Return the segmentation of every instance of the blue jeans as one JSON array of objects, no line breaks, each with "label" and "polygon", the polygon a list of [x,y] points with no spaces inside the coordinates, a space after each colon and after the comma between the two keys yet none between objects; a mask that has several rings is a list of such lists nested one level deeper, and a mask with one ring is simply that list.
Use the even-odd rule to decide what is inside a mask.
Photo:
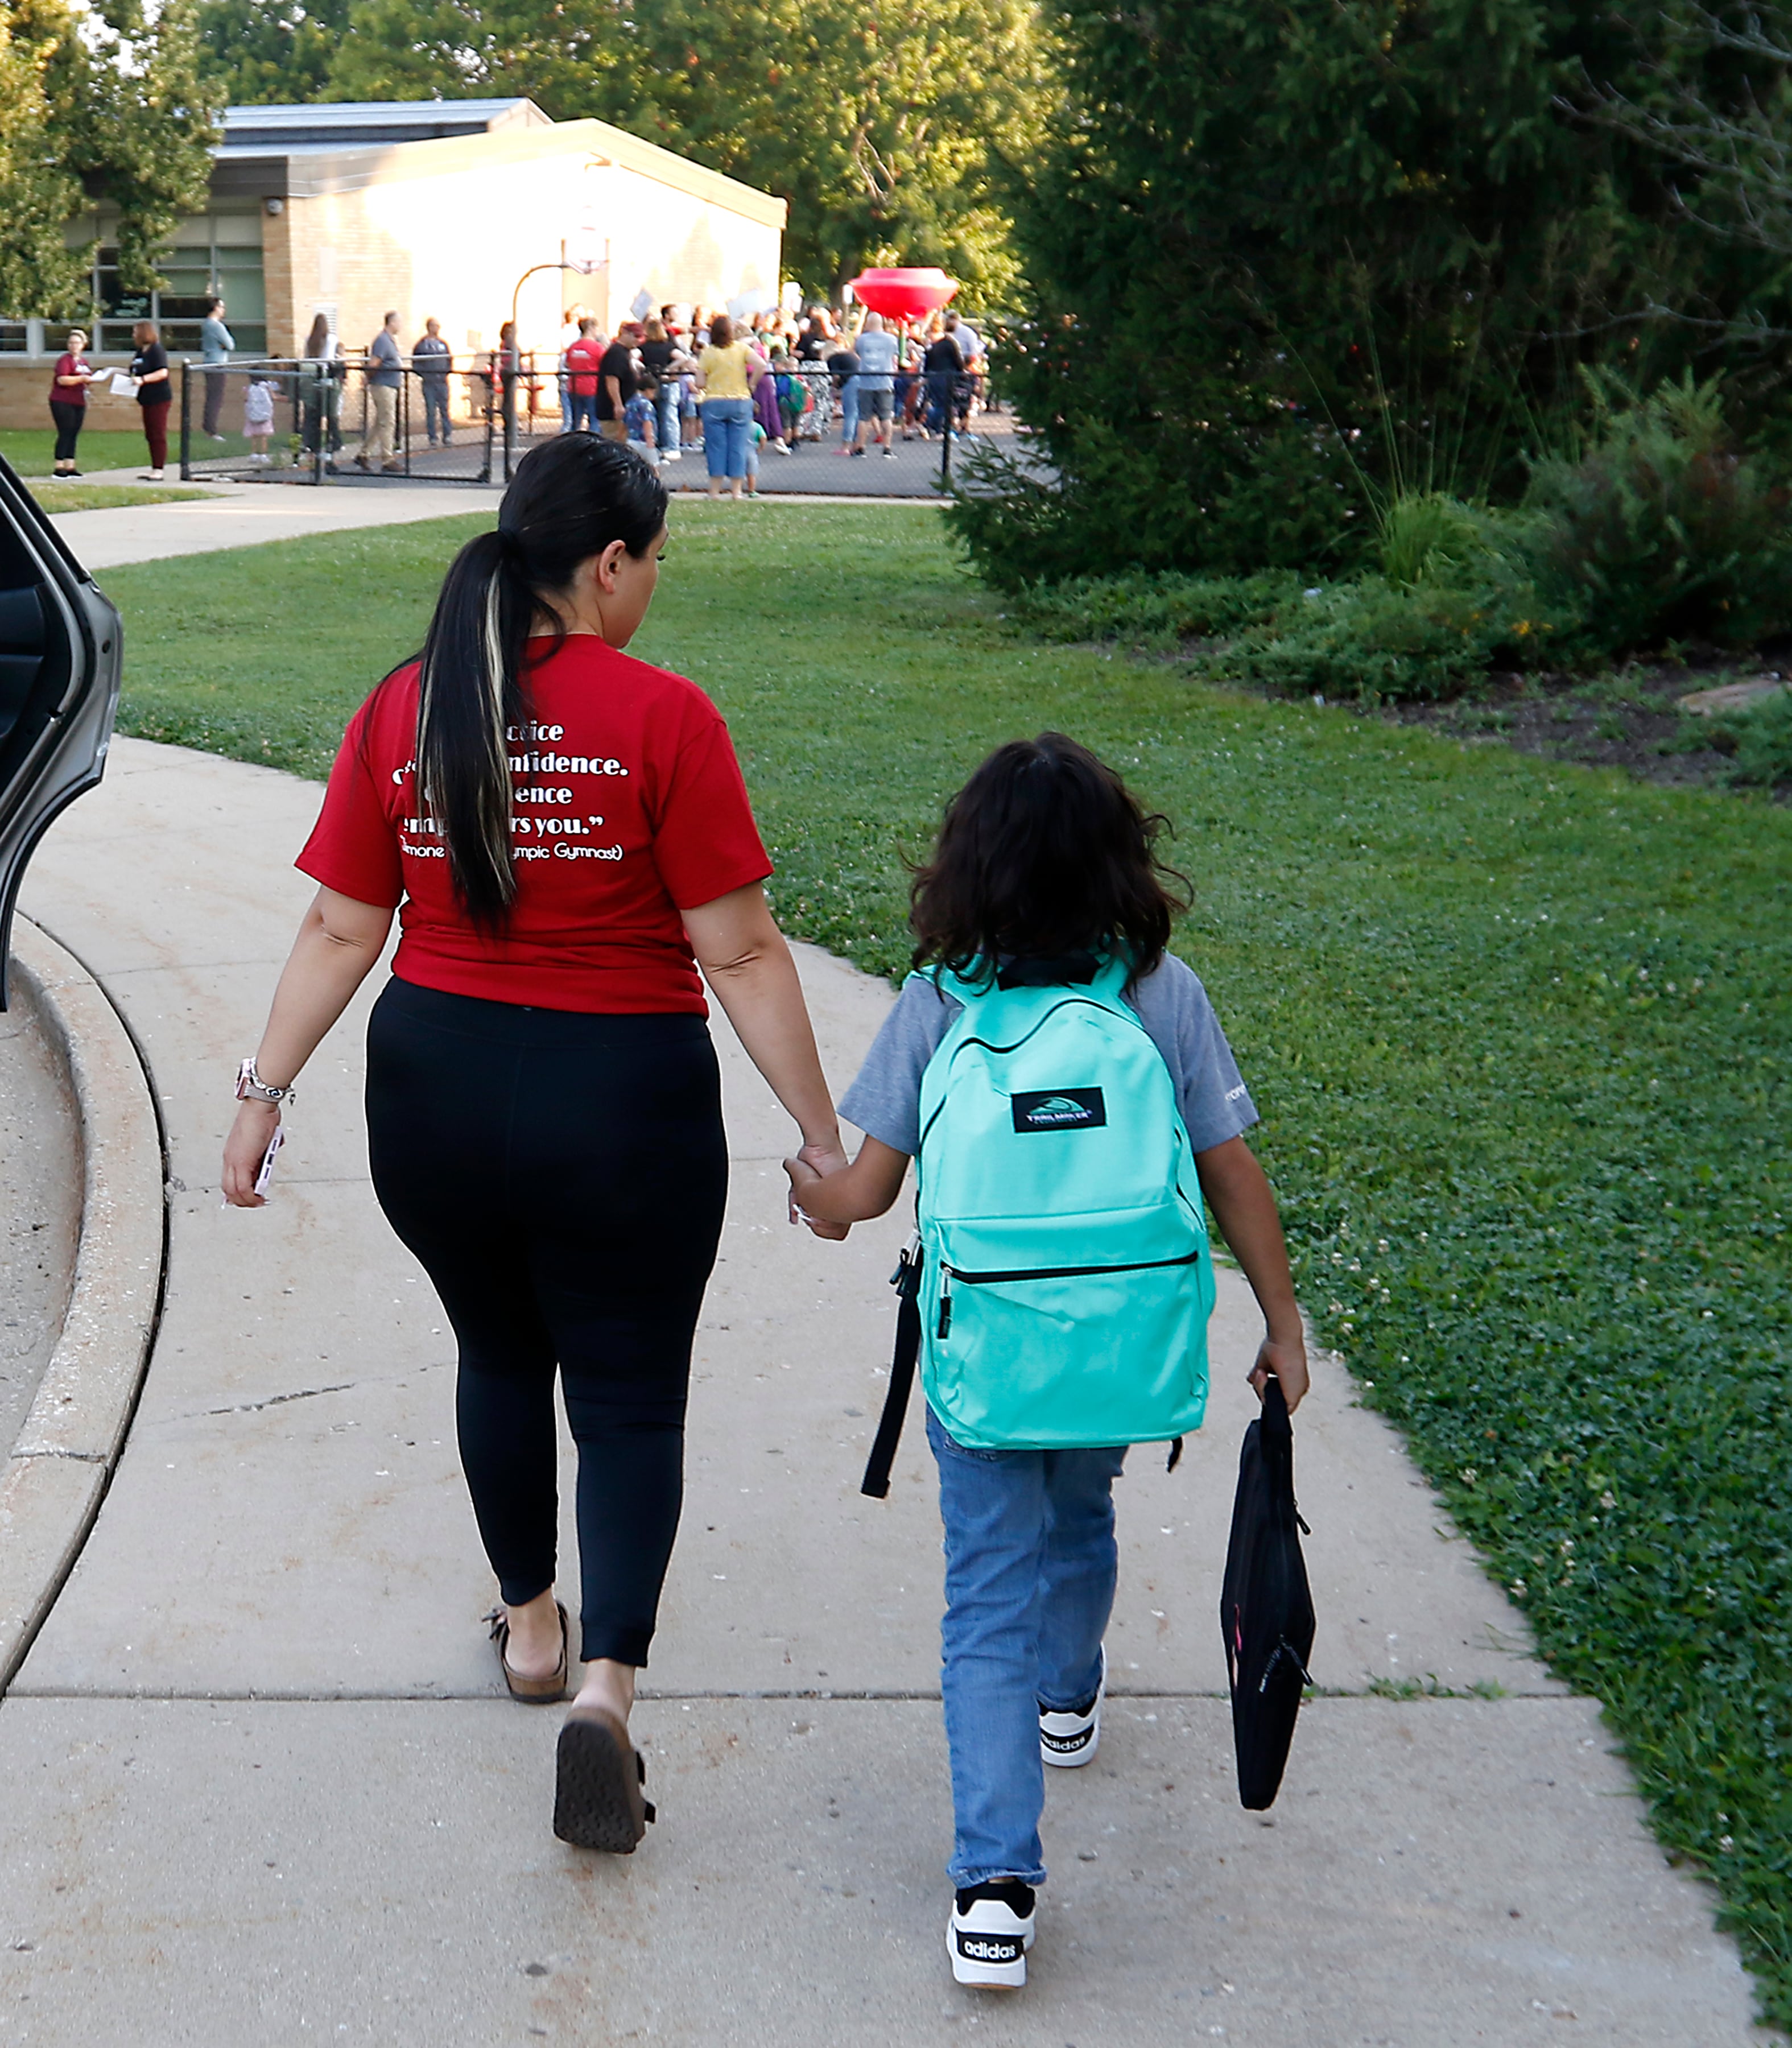
[{"label": "blue jeans", "polygon": [[433,446],[439,437],[444,446],[450,440],[448,390],[447,379],[422,376],[417,380],[424,408],[427,440]]},{"label": "blue jeans", "polygon": [[568,401],[569,415],[565,431],[571,432],[585,431],[595,435],[598,432],[598,394],[595,392],[589,394],[570,394]]},{"label": "blue jeans", "polygon": [[842,426],[842,442],[850,444],[855,440],[858,429],[859,381],[856,375],[845,378],[841,391]]},{"label": "blue jeans", "polygon": [[661,386],[657,398],[657,420],[659,451],[662,453],[678,451],[681,445],[679,417],[679,393],[676,385]]},{"label": "blue jeans", "polygon": [[1045,1792],[1037,1713],[1080,1705],[1100,1683],[1101,1644],[1114,1598],[1118,1567],[1111,1487],[1123,1466],[1125,1448],[1047,1452],[979,1450],[958,1445],[929,1408],[925,1426],[939,1468],[948,1608],[942,1624],[942,1685],[954,1798],[955,1846],[948,1874],[959,1888],[1009,1875],[1038,1886],[1045,1876],[1038,1829]]},{"label": "blue jeans", "polygon": [[751,398],[707,398],[701,407],[707,472],[710,479],[744,479],[747,472],[747,451],[754,411]]}]

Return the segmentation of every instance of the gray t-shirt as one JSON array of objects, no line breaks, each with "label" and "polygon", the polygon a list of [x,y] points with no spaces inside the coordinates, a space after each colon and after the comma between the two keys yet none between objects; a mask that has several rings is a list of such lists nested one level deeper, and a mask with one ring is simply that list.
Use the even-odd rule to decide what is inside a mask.
[{"label": "gray t-shirt", "polygon": [[[1236,1136],[1259,1119],[1202,983],[1185,962],[1167,953],[1159,966],[1136,985],[1129,1003],[1166,1061],[1193,1151],[1198,1154]],[[964,1006],[925,979],[910,979],[887,1017],[839,1107],[842,1115],[869,1135],[912,1157],[918,1151],[921,1084],[925,1069]]]},{"label": "gray t-shirt", "polygon": [[366,380],[370,386],[398,390],[401,382],[401,353],[396,339],[383,328],[374,339],[369,351],[374,367],[370,367]]},{"label": "gray t-shirt", "polygon": [[860,390],[892,390],[893,377],[900,356],[897,339],[887,332],[862,332],[854,347],[860,363],[859,378]]},{"label": "gray t-shirt", "polygon": [[200,336],[203,360],[208,363],[222,363],[227,360],[229,351],[235,347],[234,337],[226,324],[215,316],[208,316],[200,323]]}]

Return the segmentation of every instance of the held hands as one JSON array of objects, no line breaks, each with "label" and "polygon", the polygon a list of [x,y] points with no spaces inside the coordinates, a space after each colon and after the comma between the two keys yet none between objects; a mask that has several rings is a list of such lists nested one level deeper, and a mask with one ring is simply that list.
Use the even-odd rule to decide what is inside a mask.
[{"label": "held hands", "polygon": [[254,1185],[269,1145],[281,1121],[278,1105],[252,1098],[242,1100],[225,1142],[221,1188],[226,1205],[253,1208],[266,1205],[267,1197],[254,1193]]},{"label": "held hands", "polygon": [[805,1145],[794,1156],[783,1162],[790,1184],[788,1206],[788,1218],[792,1225],[805,1222],[816,1237],[832,1241],[845,1240],[850,1231],[849,1224],[826,1222],[806,1214],[801,1203],[804,1192],[819,1185],[824,1177],[843,1169],[848,1165],[847,1155],[836,1135],[832,1141]]},{"label": "held hands", "polygon": [[1247,1379],[1260,1399],[1264,1395],[1269,1376],[1273,1374],[1280,1383],[1289,1412],[1292,1414],[1308,1391],[1309,1379],[1303,1336],[1297,1335],[1282,1340],[1266,1336]]}]

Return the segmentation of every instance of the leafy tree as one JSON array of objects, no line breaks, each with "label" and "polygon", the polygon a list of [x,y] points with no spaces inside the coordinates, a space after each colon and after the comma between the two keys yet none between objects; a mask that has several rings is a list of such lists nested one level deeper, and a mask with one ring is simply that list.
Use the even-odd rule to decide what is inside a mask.
[{"label": "leafy tree", "polygon": [[1037,135],[1045,85],[1031,0],[965,0],[905,6],[872,0],[356,0],[328,79],[331,97],[405,99],[524,93],[556,118],[603,118],[787,199],[792,209],[785,262],[812,288],[833,289],[865,262],[941,262],[966,277],[984,300],[1012,289],[1007,218],[992,188],[991,166],[999,152],[1022,153]]},{"label": "leafy tree", "polygon": [[162,282],[153,259],[182,215],[205,211],[209,198],[215,96],[200,80],[195,0],[163,0],[152,17],[142,0],[96,0],[78,17],[79,26],[64,41],[52,71],[57,90],[56,130],[67,142],[67,164],[81,176],[88,196],[117,207],[119,281],[127,291],[149,289]]},{"label": "leafy tree", "polygon": [[328,80],[332,64],[347,33],[350,0],[199,0],[197,16],[202,75],[223,104],[281,104],[315,101],[329,98]]},{"label": "leafy tree", "polygon": [[79,254],[66,246],[64,227],[83,203],[80,182],[57,158],[50,138],[51,108],[45,78],[59,44],[58,25],[33,17],[23,9],[0,13],[0,308],[14,313],[73,316],[84,308]]},{"label": "leafy tree", "polygon": [[1039,136],[1046,87],[1034,10],[1027,0],[960,0],[953,6],[892,6],[886,0],[770,0],[762,6],[715,6],[711,0],[655,0],[650,13],[655,51],[635,125],[791,202],[788,266],[812,286],[835,289],[867,262],[938,262],[964,277],[979,301],[1005,298],[1017,281],[1004,215],[991,174],[1000,155],[1023,156]]},{"label": "leafy tree", "polygon": [[1045,147],[1010,187],[1031,304],[1010,354],[1012,386],[1043,438],[1056,479],[991,475],[955,516],[984,562],[1013,580],[1122,565],[1324,568],[1348,561],[1392,496],[1428,487],[1503,497],[1523,487],[1526,453],[1571,437],[1585,409],[1581,367],[1618,363],[1644,388],[1692,363],[1724,374],[1736,404],[1759,406],[1786,374],[1783,266],[1764,253],[1686,235],[1657,153],[1565,108],[1588,79],[1631,87],[1656,52],[1595,0],[1192,0],[1118,10],[1104,0],[1051,0],[1046,19],[1063,46],[1065,97]]},{"label": "leafy tree", "polygon": [[0,21],[0,299],[21,314],[86,316],[86,252],[66,246],[64,225],[95,200],[115,207],[121,281],[127,290],[148,290],[161,282],[153,258],[182,214],[204,209],[208,197],[212,135],[209,98],[199,80],[193,0],[165,0],[152,20],[139,0],[107,0],[77,10],[68,0],[14,0]]}]

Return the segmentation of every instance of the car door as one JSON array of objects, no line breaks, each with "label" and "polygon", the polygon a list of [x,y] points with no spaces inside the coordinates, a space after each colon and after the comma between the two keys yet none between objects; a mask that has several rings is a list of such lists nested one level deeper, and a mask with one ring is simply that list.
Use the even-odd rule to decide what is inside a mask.
[{"label": "car door", "polygon": [[3,458],[0,458],[0,1010],[9,1000],[11,925],[18,890],[29,857],[49,824],[67,805],[101,779],[120,688],[122,638],[119,615],[85,573]]}]

